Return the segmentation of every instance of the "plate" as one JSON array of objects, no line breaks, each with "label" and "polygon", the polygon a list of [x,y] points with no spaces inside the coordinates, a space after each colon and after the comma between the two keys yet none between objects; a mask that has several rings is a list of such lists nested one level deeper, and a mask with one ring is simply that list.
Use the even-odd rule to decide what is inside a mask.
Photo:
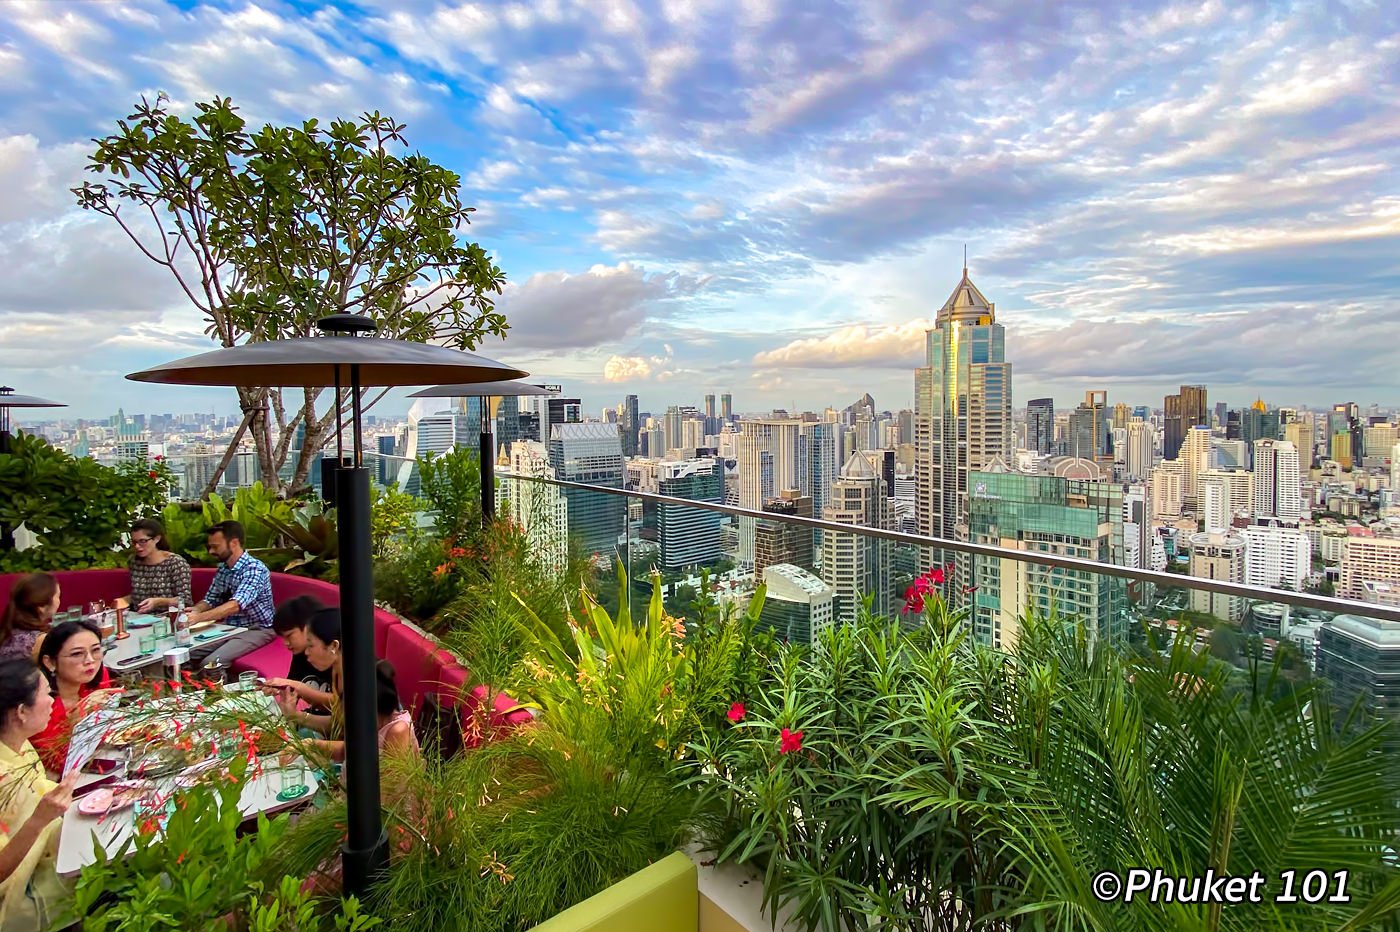
[{"label": "plate", "polygon": [[138,793],[129,789],[115,792],[112,788],[103,787],[82,798],[78,803],[78,810],[85,815],[100,816],[130,806],[135,800]]}]

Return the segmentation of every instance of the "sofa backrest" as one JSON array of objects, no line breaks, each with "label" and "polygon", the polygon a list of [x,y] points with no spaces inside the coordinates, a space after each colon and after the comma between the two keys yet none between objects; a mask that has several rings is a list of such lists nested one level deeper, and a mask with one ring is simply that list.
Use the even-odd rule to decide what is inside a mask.
[{"label": "sofa backrest", "polygon": [[[454,655],[439,646],[435,639],[388,611],[375,608],[375,655],[394,664],[401,698],[406,708],[417,715],[427,694],[436,695],[457,706],[470,727],[472,718],[478,718],[487,693],[486,687],[465,688],[470,677]],[[97,569],[54,572],[61,589],[61,610],[99,600],[111,601],[129,594],[130,577],[126,569]],[[331,606],[339,606],[339,587],[318,579],[275,572],[271,574],[274,603],[279,604],[297,595],[310,595]],[[497,694],[488,721],[497,728],[511,727],[529,720],[532,715],[507,696]],[[206,593],[216,570],[198,566],[192,570],[193,597],[199,601]],[[279,640],[259,650],[287,655],[270,658],[278,671],[285,671],[290,656]],[[7,603],[10,590],[21,574],[0,574],[0,605]]]}]

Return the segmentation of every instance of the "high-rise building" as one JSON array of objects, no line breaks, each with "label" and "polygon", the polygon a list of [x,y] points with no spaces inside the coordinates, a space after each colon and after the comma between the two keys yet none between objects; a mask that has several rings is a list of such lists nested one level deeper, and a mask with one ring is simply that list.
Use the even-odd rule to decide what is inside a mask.
[{"label": "high-rise building", "polygon": [[[890,603],[890,566],[891,546],[888,540],[854,532],[825,531],[822,542],[822,578],[835,592],[835,616],[838,621],[854,621],[866,595],[872,598],[871,612],[876,615],[888,615]],[[842,468],[839,477],[832,487],[831,499],[823,514],[825,520],[860,528],[889,529],[889,499],[878,466],[861,453],[854,453]]]},{"label": "high-rise building", "polygon": [[[661,565],[668,570],[714,563],[721,555],[721,513],[674,503],[659,503],[657,507],[657,528]],[[719,504],[723,503],[724,481],[722,471],[716,471],[714,458],[660,463],[659,492],[663,495],[691,501]]]},{"label": "high-rise building", "polygon": [[1127,477],[1145,482],[1150,476],[1154,460],[1154,433],[1150,425],[1142,419],[1134,417],[1129,423],[1127,429],[1127,453],[1125,461]]},{"label": "high-rise building", "polygon": [[1370,716],[1394,720],[1400,717],[1400,622],[1349,615],[1338,615],[1322,624],[1317,638],[1316,673],[1332,684],[1334,709],[1351,709],[1358,701]]},{"label": "high-rise building", "polygon": [[[968,500],[969,538],[975,543],[1082,558],[1117,565],[1124,565],[1123,517],[1124,505],[1122,487],[1108,482],[1064,479],[1052,476],[980,471],[969,476],[972,487]],[[1093,637],[1121,643],[1127,636],[1127,589],[1123,580],[1103,574],[1049,567],[1005,558],[973,556],[973,581],[977,588],[972,620],[973,634],[985,644],[1007,648],[1015,644],[1025,612],[1036,611],[1074,620],[1086,627]]]},{"label": "high-rise building", "polygon": [[1182,385],[1178,394],[1166,396],[1164,400],[1164,426],[1162,455],[1164,459],[1176,459],[1189,431],[1194,427],[1210,427],[1210,422],[1207,407],[1207,391],[1204,385]]},{"label": "high-rise building", "polygon": [[509,517],[520,525],[530,545],[532,553],[542,559],[545,565],[562,572],[567,564],[569,536],[567,502],[562,487],[533,480],[552,476],[546,445],[535,441],[518,440],[507,448],[508,461],[495,473],[498,480],[496,492],[498,514]]},{"label": "high-rise building", "polygon": [[634,394],[629,394],[624,397],[623,409],[621,417],[621,436],[624,455],[628,457],[638,456],[640,442],[639,435],[641,427],[639,416],[638,396]]},{"label": "high-rise building", "polygon": [[1298,449],[1289,441],[1261,439],[1254,444],[1254,462],[1253,509],[1256,520],[1262,523],[1272,520],[1296,526],[1302,517],[1301,465]]},{"label": "high-rise building", "polygon": [[1278,526],[1249,526],[1239,532],[1246,542],[1245,581],[1251,585],[1268,588],[1284,588],[1302,592],[1311,569],[1311,543],[1307,535],[1297,529]]},{"label": "high-rise building", "polygon": [[760,628],[767,628],[778,638],[801,643],[809,643],[834,622],[835,593],[831,587],[805,568],[790,564],[775,564],[767,567],[761,577],[767,588],[758,624]]},{"label": "high-rise building", "polygon": [[1343,544],[1340,565],[1340,581],[1337,593],[1339,597],[1360,600],[1365,596],[1364,581],[1400,583],[1400,538],[1367,536],[1353,532],[1347,536]]},{"label": "high-rise building", "polygon": [[1054,439],[1054,407],[1052,398],[1031,399],[1027,406],[1026,424],[1027,424],[1026,448],[1047,455],[1051,453]]},{"label": "high-rise building", "polygon": [[[1192,576],[1243,584],[1245,578],[1246,540],[1240,533],[1207,531],[1191,535],[1189,539],[1191,549],[1189,569]],[[1236,622],[1242,620],[1245,607],[1244,598],[1225,595],[1194,587],[1190,595],[1191,610],[1208,614],[1227,621]]]},{"label": "high-rise building", "polygon": [[[765,568],[777,564],[791,564],[809,571],[815,570],[814,529],[802,525],[776,520],[759,520],[756,525],[754,578],[763,579]],[[788,489],[763,504],[763,511],[774,514],[810,518],[814,516],[812,498],[795,489]]]},{"label": "high-rise building", "polygon": [[1070,415],[1070,434],[1069,443],[1065,452],[1069,455],[1091,460],[1102,466],[1112,466],[1111,424],[1104,391],[1087,391],[1084,400]]},{"label": "high-rise building", "polygon": [[935,327],[926,335],[926,366],[915,371],[915,459],[918,488],[917,515],[921,534],[954,539],[965,516],[969,472],[1011,459],[1012,366],[1005,359],[1003,326],[995,321],[995,308],[972,283],[964,267],[962,278],[936,316]]},{"label": "high-rise building", "polygon": [[[619,426],[599,423],[562,423],[552,426],[549,447],[549,462],[557,479],[619,489],[624,488],[624,464]],[[578,542],[585,552],[612,560],[625,529],[626,501],[621,496],[565,487],[570,537]]]}]

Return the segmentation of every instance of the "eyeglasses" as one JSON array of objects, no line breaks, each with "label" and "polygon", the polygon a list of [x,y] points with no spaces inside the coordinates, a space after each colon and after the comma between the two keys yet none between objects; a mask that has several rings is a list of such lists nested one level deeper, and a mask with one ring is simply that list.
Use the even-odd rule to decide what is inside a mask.
[{"label": "eyeglasses", "polygon": [[149,543],[155,539],[150,537],[140,538],[132,537],[131,541],[133,545]]}]

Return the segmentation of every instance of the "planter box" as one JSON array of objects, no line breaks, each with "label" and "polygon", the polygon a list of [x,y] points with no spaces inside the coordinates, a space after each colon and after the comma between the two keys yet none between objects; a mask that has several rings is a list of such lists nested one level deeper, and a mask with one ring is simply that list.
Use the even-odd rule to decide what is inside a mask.
[{"label": "planter box", "polygon": [[676,852],[534,927],[533,932],[699,932],[699,898],[696,864],[682,852]]}]

